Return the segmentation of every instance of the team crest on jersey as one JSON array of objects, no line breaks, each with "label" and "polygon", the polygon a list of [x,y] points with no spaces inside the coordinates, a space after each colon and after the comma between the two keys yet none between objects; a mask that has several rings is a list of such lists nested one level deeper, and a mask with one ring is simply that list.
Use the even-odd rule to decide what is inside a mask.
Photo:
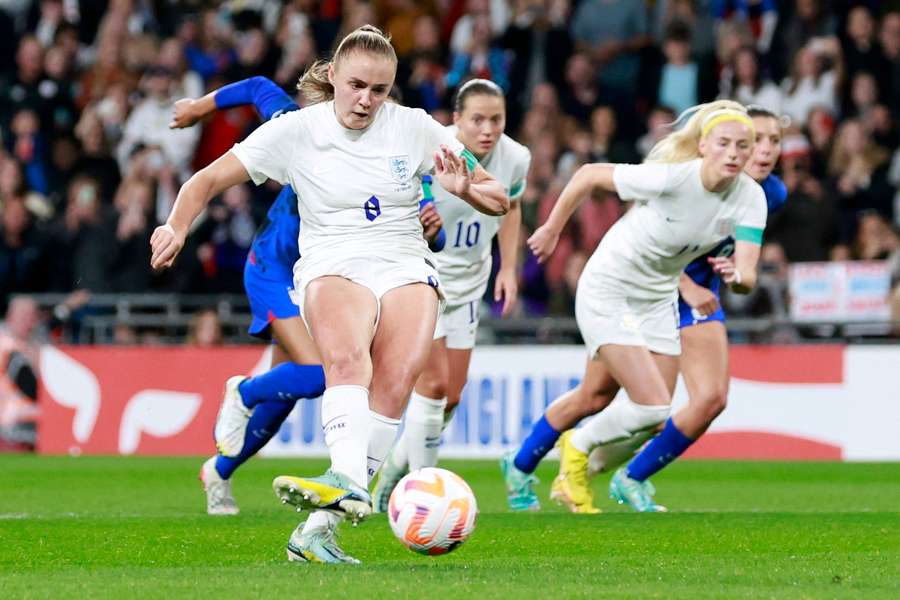
[{"label": "team crest on jersey", "polygon": [[389,156],[388,159],[390,172],[393,179],[398,182],[403,183],[409,180],[411,176],[411,172],[409,155],[396,155],[394,156]]},{"label": "team crest on jersey", "polygon": [[733,219],[729,219],[719,219],[716,224],[716,234],[725,237],[729,236],[733,236],[735,232],[735,223]]}]

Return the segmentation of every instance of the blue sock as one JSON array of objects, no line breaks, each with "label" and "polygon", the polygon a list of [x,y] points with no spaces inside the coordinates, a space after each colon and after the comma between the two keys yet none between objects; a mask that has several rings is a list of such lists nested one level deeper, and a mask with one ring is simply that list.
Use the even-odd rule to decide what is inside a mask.
[{"label": "blue sock", "polygon": [[629,477],[638,481],[644,481],[676,459],[695,441],[683,434],[676,426],[670,417],[666,422],[663,431],[650,442],[627,466],[627,473]]},{"label": "blue sock", "polygon": [[560,436],[560,432],[556,431],[548,422],[545,415],[543,415],[535,424],[516,455],[514,461],[516,468],[525,473],[533,473],[539,463],[552,448]]},{"label": "blue sock", "polygon": [[217,456],[215,467],[221,478],[228,479],[237,468],[260,450],[279,430],[281,425],[290,413],[294,406],[295,402],[276,401],[260,402],[256,407],[248,422],[244,444],[239,454],[235,457]]},{"label": "blue sock", "polygon": [[246,379],[239,385],[239,391],[244,405],[248,408],[252,408],[258,404],[269,401],[278,401],[293,404],[298,398],[313,398],[323,394],[325,387],[324,369],[319,365],[303,365],[290,362],[280,364],[265,373],[258,376]]}]

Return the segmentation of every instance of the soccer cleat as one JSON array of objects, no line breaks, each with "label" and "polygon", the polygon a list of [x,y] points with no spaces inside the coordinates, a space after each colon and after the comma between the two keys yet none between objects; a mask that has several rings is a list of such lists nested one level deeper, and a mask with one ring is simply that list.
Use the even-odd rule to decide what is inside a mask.
[{"label": "soccer cleat", "polygon": [[614,474],[609,484],[610,498],[621,504],[626,504],[638,512],[667,512],[666,507],[656,504],[653,499],[655,489],[649,480],[642,482],[632,479],[628,476],[625,468],[620,468]]},{"label": "soccer cleat", "polygon": [[553,482],[551,489],[550,498],[558,503],[566,506],[571,512],[581,514],[597,514],[601,512],[594,504],[594,497],[588,474],[588,454],[582,452],[573,446],[571,442],[572,430],[562,434],[559,440],[560,456],[560,472]]},{"label": "soccer cleat", "polygon": [[393,461],[389,459],[383,463],[376,485],[373,491],[373,510],[377,513],[386,513],[388,509],[389,500],[394,489],[401,479],[409,472],[407,466],[399,467],[394,465]]},{"label": "soccer cleat", "polygon": [[243,447],[244,443],[247,424],[253,411],[244,405],[240,395],[239,386],[247,377],[241,376],[235,376],[228,379],[225,385],[224,398],[215,423],[214,434],[217,448],[220,454],[227,457],[233,457],[238,455]]},{"label": "soccer cleat", "polygon": [[291,476],[279,476],[273,480],[273,489],[283,504],[289,504],[296,507],[298,512],[304,509],[310,510],[315,509],[327,510],[337,513],[356,524],[368,517],[372,513],[371,498],[367,490],[356,485],[347,476],[329,469],[326,473],[318,477],[306,478]]},{"label": "soccer cleat", "polygon": [[360,564],[359,560],[346,554],[337,544],[335,540],[335,529],[326,526],[314,528],[304,533],[305,522],[301,522],[293,531],[287,545],[287,557],[290,562],[300,562],[334,564]]},{"label": "soccer cleat", "polygon": [[214,516],[229,515],[235,515],[239,513],[239,509],[232,494],[230,481],[221,478],[215,468],[216,457],[214,456],[204,462],[201,468],[199,478],[202,482],[207,499],[207,513]]},{"label": "soccer cleat", "polygon": [[506,487],[509,508],[514,511],[540,511],[540,502],[532,486],[538,482],[537,477],[519,470],[514,463],[514,452],[510,452],[501,457],[500,466]]}]

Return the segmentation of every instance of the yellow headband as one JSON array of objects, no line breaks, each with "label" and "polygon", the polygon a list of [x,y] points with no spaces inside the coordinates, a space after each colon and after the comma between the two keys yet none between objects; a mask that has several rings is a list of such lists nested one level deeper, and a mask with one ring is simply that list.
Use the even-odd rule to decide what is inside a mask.
[{"label": "yellow headband", "polygon": [[750,130],[752,135],[755,139],[755,128],[750,117],[738,111],[729,110],[713,116],[705,123],[702,129],[701,138],[706,137],[713,127],[721,123],[729,121],[736,121],[746,125]]}]

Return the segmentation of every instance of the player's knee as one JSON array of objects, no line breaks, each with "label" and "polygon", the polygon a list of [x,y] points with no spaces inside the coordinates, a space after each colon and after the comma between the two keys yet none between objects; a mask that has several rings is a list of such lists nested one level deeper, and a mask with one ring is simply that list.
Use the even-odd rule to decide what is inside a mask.
[{"label": "player's knee", "polygon": [[579,392],[579,396],[580,400],[579,405],[582,409],[584,414],[581,416],[587,416],[595,414],[608,406],[614,397],[615,393],[603,388],[586,389],[582,386]]},{"label": "player's knee", "polygon": [[331,385],[346,383],[355,383],[368,382],[371,376],[371,360],[367,351],[360,347],[354,347],[329,351],[326,376]]},{"label": "player's knee", "polygon": [[444,398],[447,394],[447,387],[445,382],[437,378],[432,378],[422,378],[416,385],[416,390],[422,395],[428,398],[435,399]]},{"label": "player's knee", "polygon": [[461,399],[461,395],[460,391],[455,393],[448,393],[446,397],[447,399],[447,403],[445,409],[446,412],[453,409],[459,405]]},{"label": "player's knee", "polygon": [[723,386],[719,388],[714,388],[708,391],[704,403],[706,417],[710,422],[720,415],[725,409],[727,405],[727,388]]}]

